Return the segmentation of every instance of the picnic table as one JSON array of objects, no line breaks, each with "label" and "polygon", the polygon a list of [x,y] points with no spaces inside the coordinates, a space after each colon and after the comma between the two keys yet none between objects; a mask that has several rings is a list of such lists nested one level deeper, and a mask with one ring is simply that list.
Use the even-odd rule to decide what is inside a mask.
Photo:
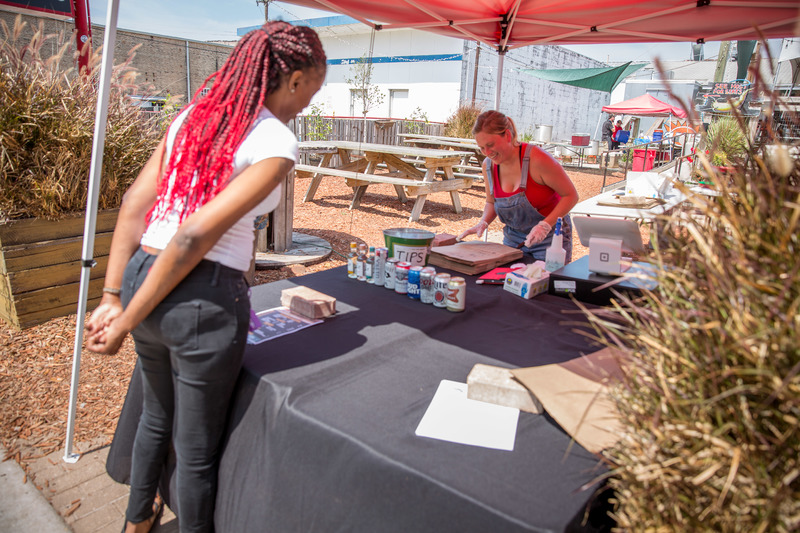
[{"label": "picnic table", "polygon": [[[462,158],[462,169],[475,172],[480,173],[480,168],[485,157],[475,141],[474,140],[449,137],[423,136],[417,136],[406,134],[399,134],[405,143],[416,147],[441,149],[458,150],[470,153]],[[471,165],[470,162],[473,156],[477,162],[477,166]]]},{"label": "picnic table", "polygon": [[[384,183],[393,185],[401,202],[406,202],[409,196],[416,196],[409,220],[414,221],[418,220],[428,195],[434,192],[449,191],[454,211],[459,214],[462,210],[458,190],[470,189],[474,178],[462,174],[456,176],[453,169],[469,152],[420,148],[415,147],[346,141],[307,141],[299,143],[300,150],[321,155],[319,165],[295,165],[297,178],[310,177],[311,181],[302,202],[312,201],[321,181],[325,176],[343,177],[349,187],[353,187],[354,193],[350,209],[357,208],[369,185]],[[340,166],[332,167],[333,155],[339,155]],[[357,159],[353,157],[356,152],[362,152],[365,157]],[[376,174],[379,169],[387,169],[388,173]]]},{"label": "picnic table", "polygon": [[578,168],[582,168],[583,161],[585,156],[585,151],[591,147],[588,145],[574,145],[570,143],[562,142],[551,142],[547,145],[554,147],[560,147],[561,149],[570,151],[578,157]]}]

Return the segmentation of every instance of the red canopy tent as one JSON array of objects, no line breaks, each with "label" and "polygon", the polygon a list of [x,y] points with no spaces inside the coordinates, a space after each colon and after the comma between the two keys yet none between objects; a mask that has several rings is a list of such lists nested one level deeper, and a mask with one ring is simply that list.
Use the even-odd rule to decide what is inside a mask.
[{"label": "red canopy tent", "polygon": [[659,100],[648,94],[645,94],[616,104],[602,107],[602,111],[608,113],[615,114],[664,117],[669,116],[675,116],[681,118],[686,118],[687,114],[682,109]]},{"label": "red canopy tent", "polygon": [[376,2],[372,0],[283,0],[289,3],[345,14],[377,29],[387,29],[395,27],[414,28],[481,42],[503,52],[511,48],[539,44],[589,44],[602,43],[708,41],[758,39],[757,26],[766,38],[792,36],[796,34],[795,26],[800,20],[800,10],[797,1],[718,0],[487,0],[466,2],[462,0],[396,0],[392,2]]},{"label": "red canopy tent", "polygon": [[495,108],[499,107],[504,55],[507,50],[528,45],[651,42],[697,42],[786,37],[797,35],[800,24],[800,7],[796,1],[720,0],[485,0],[478,1],[448,0],[398,0],[391,2],[377,2],[373,0],[283,0],[288,3],[345,14],[377,30],[395,28],[413,28],[483,43],[496,49],[499,54]]},{"label": "red canopy tent", "polygon": [[[796,0],[606,0],[487,0],[473,1],[453,0],[396,0],[388,3],[371,0],[283,0],[289,3],[346,14],[378,30],[396,27],[414,28],[480,42],[496,48],[499,54],[496,108],[499,104],[504,54],[508,49],[535,44],[590,44],[599,43],[708,41],[792,37],[797,35],[800,24],[800,9]],[[109,90],[120,0],[107,0],[107,15],[88,191],[80,288],[67,431],[65,460],[76,461],[78,455],[71,453],[85,312],[93,253],[100,171],[102,164]]]}]

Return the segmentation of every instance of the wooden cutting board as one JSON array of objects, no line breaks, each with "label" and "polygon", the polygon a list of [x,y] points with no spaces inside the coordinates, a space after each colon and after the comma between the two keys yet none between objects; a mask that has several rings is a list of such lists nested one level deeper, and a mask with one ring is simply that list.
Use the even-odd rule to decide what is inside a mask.
[{"label": "wooden cutting board", "polygon": [[430,264],[454,270],[461,273],[469,275],[481,274],[499,266],[521,258],[523,254],[521,250],[497,243],[477,241],[470,241],[448,246],[441,246],[432,248],[428,261]]},{"label": "wooden cutting board", "polygon": [[616,199],[612,199],[605,201],[598,201],[596,205],[615,207],[641,209],[649,209],[666,203],[665,200],[658,198],[642,198],[635,201],[624,201],[618,198]]}]

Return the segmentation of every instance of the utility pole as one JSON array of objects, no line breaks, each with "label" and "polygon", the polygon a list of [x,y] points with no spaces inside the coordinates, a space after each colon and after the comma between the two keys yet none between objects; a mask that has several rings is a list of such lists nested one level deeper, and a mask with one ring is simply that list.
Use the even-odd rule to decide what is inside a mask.
[{"label": "utility pole", "polygon": [[274,0],[256,0],[256,4],[259,5],[263,5],[264,7],[265,22],[269,22],[268,9],[269,4]]},{"label": "utility pole", "polygon": [[720,45],[718,57],[714,77],[714,82],[720,82],[724,81],[725,72],[730,53],[731,41],[722,41]]},{"label": "utility pole", "polygon": [[479,60],[480,52],[480,42],[476,42],[476,48],[475,61],[473,81],[472,96],[472,102],[474,105],[476,98],[476,93],[478,77]]}]

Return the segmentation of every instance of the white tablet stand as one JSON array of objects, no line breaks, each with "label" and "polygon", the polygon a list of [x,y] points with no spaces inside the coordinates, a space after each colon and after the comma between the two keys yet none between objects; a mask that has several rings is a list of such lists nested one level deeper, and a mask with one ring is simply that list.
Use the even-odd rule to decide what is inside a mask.
[{"label": "white tablet stand", "polygon": [[588,271],[602,274],[619,275],[627,269],[622,260],[622,252],[642,253],[644,249],[638,224],[633,220],[599,217],[580,217],[576,216],[571,219],[583,245],[589,247],[589,262]]},{"label": "white tablet stand", "polygon": [[622,255],[622,239],[618,239],[599,237],[591,237],[589,240],[589,263],[588,267],[589,271],[601,274],[612,274],[617,275],[623,272],[621,261]]}]

